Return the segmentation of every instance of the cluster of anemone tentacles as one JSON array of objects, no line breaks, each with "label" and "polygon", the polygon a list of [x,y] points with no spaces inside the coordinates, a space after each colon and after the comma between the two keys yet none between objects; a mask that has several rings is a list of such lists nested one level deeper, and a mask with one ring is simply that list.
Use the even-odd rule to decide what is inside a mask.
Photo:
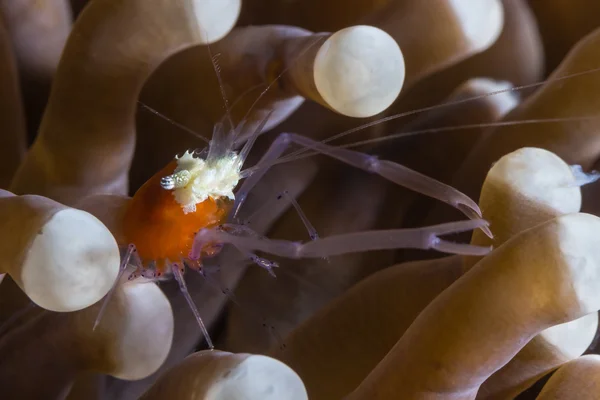
[{"label": "cluster of anemone tentacles", "polygon": [[[600,149],[596,127],[600,118],[600,7],[587,0],[301,0],[290,2],[271,0],[0,0],[0,379],[0,398],[89,399],[237,398],[252,399],[597,399],[600,395],[600,358],[595,340],[600,306],[600,227],[597,177]],[[269,169],[250,192],[235,222],[271,239],[307,240],[360,231],[419,228],[464,219],[463,212],[431,198],[447,200],[459,191],[476,202],[494,237],[480,230],[458,236],[437,249],[454,250],[494,247],[486,256],[451,255],[429,250],[396,249],[289,260],[272,256],[280,266],[270,273],[247,262],[248,254],[226,246],[201,269],[184,273],[189,296],[219,350],[206,351],[202,333],[176,282],[155,283],[141,278],[115,284],[132,231],[146,233],[145,216],[155,208],[145,203],[138,220],[125,217],[140,187],[187,150],[204,147],[213,134],[227,134],[235,125],[239,143],[260,133],[246,161],[254,166],[281,132],[292,132],[308,140],[325,141],[341,131],[348,133],[326,144],[376,155],[422,174],[406,188],[324,156],[290,157]],[[228,175],[213,192],[228,198],[237,181]],[[185,219],[165,218],[195,232],[188,215],[206,207],[188,206]],[[211,198],[192,191],[182,191],[186,201]],[[143,253],[152,252],[156,237],[150,235]],[[177,188],[175,177],[160,189]],[[100,323],[92,330],[101,307],[105,306]],[[353,127],[377,121],[351,133]]]}]

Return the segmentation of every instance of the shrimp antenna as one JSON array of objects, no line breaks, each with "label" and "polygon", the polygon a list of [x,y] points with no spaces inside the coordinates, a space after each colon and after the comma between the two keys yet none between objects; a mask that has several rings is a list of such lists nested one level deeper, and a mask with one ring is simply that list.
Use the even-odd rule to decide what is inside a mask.
[{"label": "shrimp antenna", "polygon": [[[234,125],[226,93],[221,74],[221,70],[217,60],[220,54],[213,55],[209,44],[206,44],[207,51],[212,63],[213,68],[215,72],[219,88],[224,105],[226,122],[229,124],[229,128],[224,130],[226,133],[220,137],[213,137],[209,146],[211,147],[216,146],[216,151],[209,151],[209,155],[212,155],[217,158],[223,157],[230,151],[231,151],[234,145],[235,134],[235,125]],[[215,159],[211,158],[208,162]]]},{"label": "shrimp antenna", "polygon": [[[254,131],[250,134],[236,140],[236,138],[244,123],[260,100],[274,85],[310,48],[324,38],[320,37],[307,45],[292,61],[287,67],[282,70],[274,80],[269,83],[265,89],[261,92],[245,114],[240,124],[238,129],[236,129],[232,119],[231,110],[222,79],[220,67],[218,63],[218,57],[220,54],[213,55],[209,44],[206,45],[208,53],[216,75],[225,110],[225,114],[221,120],[222,124],[224,118],[229,124],[231,129],[226,141],[223,139],[218,139],[224,141],[226,146],[218,148],[230,149],[234,148],[251,137],[257,135]],[[210,145],[210,140],[199,133],[176,121],[139,100],[136,102],[146,110],[165,120],[181,130],[198,138]],[[264,84],[259,84],[250,88],[240,95],[233,105],[235,105],[243,97]],[[262,133],[262,130],[266,124],[262,125],[258,134]]]},{"label": "shrimp antenna", "polygon": [[[324,39],[324,37],[318,37],[307,45],[304,49],[302,49],[298,55],[292,59],[292,60],[267,86],[258,96],[251,105],[248,110],[243,117],[242,121],[246,121],[249,117],[251,113],[263,97],[281,78],[289,69],[315,45]],[[235,145],[248,139],[248,136],[243,136],[235,141]]]},{"label": "shrimp antenna", "polygon": [[349,144],[338,146],[341,148],[350,148],[391,140],[414,136],[421,134],[437,133],[471,129],[503,127],[519,125],[526,125],[550,123],[569,122],[591,121],[600,119],[600,115],[593,115],[592,116],[564,117],[529,119],[514,121],[499,121],[484,123],[470,124],[466,124],[450,126],[445,126],[434,128],[430,128],[398,133],[382,137],[378,137],[355,142]]},{"label": "shrimp antenna", "polygon": [[[566,117],[531,119],[515,121],[499,121],[486,123],[468,124],[430,128],[398,133],[364,140],[338,146],[337,147],[343,149],[353,148],[365,145],[372,144],[424,134],[448,132],[462,130],[485,128],[503,127],[521,125],[551,123],[587,121],[600,119],[600,115],[592,116]],[[275,161],[272,165],[276,165],[299,160],[321,154],[317,152],[307,152],[300,154],[295,153],[290,154]],[[242,171],[243,175],[252,174],[258,167],[252,167],[247,170]]]},{"label": "shrimp antenna", "polygon": [[[405,112],[400,113],[369,122],[354,128],[349,129],[338,134],[334,135],[319,142],[325,144],[362,130],[387,122],[401,118],[422,113],[427,111],[436,110],[481,99],[508,92],[518,92],[526,89],[538,87],[550,82],[555,82],[600,72],[600,67],[595,68],[561,76],[530,84],[523,85],[482,94],[463,99],[450,101]],[[304,148],[289,154],[286,159],[308,152],[310,149]],[[274,164],[279,164],[283,159],[278,162]]]},{"label": "shrimp antenna", "polygon": [[216,75],[219,86],[220,91],[224,104],[225,112],[225,116],[230,124],[230,128],[233,129],[235,125],[234,125],[231,114],[229,103],[224,86],[221,74],[221,69],[218,63],[218,59],[222,53],[214,54],[213,56],[210,47],[207,43],[207,50],[214,70]]},{"label": "shrimp antenna", "polygon": [[175,121],[151,107],[139,100],[137,102],[141,107],[150,112],[165,120],[180,129],[202,140],[208,144],[210,141],[199,133],[189,128],[182,124]]},{"label": "shrimp antenna", "polygon": [[257,138],[263,130],[274,111],[272,109],[265,117],[256,128],[253,133],[246,142],[239,154],[239,158],[242,166],[243,165],[253,146]]}]

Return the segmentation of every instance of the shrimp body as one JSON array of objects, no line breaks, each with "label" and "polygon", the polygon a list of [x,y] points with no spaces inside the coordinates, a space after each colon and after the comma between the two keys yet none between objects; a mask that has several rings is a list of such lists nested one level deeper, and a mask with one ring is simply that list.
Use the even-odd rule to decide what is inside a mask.
[{"label": "shrimp body", "polygon": [[[178,262],[187,258],[192,248],[195,234],[203,228],[210,228],[223,224],[227,218],[232,205],[233,195],[229,193],[237,183],[237,178],[228,176],[229,171],[223,170],[223,165],[219,165],[221,176],[215,176],[215,171],[206,166],[203,159],[194,157],[192,153],[187,152],[180,158],[176,158],[153,176],[136,192],[123,217],[123,232],[125,241],[135,246],[145,269],[151,265],[155,267],[155,276],[160,276],[168,272],[170,262]],[[202,254],[213,255],[218,251],[218,247],[208,245],[203,248]],[[207,185],[216,188],[216,192],[203,192],[202,188]]]},{"label": "shrimp body", "polygon": [[134,265],[138,269],[128,276],[129,281],[140,276],[152,279],[158,279],[167,274],[174,276],[202,331],[210,348],[214,348],[198,310],[187,289],[183,276],[185,265],[198,269],[202,266],[201,258],[217,254],[221,247],[219,241],[210,241],[203,244],[191,254],[197,233],[204,229],[213,228],[224,223],[228,217],[235,200],[233,192],[240,179],[243,160],[236,152],[226,149],[220,152],[209,150],[207,160],[187,150],[182,157],[177,157],[148,180],[135,194],[122,216],[123,245],[127,250],[121,261],[120,274],[111,290],[105,298],[95,322],[94,328],[98,325],[117,284],[129,265]]}]

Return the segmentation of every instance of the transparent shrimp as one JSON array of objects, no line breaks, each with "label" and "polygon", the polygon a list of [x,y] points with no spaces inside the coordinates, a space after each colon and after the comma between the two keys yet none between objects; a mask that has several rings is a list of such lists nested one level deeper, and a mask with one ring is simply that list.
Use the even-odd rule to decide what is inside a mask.
[{"label": "transparent shrimp", "polygon": [[[373,244],[362,248],[363,251],[381,248],[375,243],[385,234],[394,248],[413,247],[475,255],[486,254],[490,249],[475,246],[455,244],[443,240],[438,236],[487,226],[480,218],[480,211],[475,203],[452,188],[388,161],[379,161],[355,151],[338,149],[297,135],[281,135],[254,170],[242,173],[245,160],[255,139],[267,122],[268,115],[239,152],[232,149],[236,132],[223,132],[223,125],[218,125],[205,152],[187,152],[175,159],[150,179],[136,192],[123,217],[124,245],[136,250],[142,262],[132,276],[159,280],[174,275],[200,326],[210,349],[213,344],[199,313],[186,288],[183,276],[183,265],[194,263],[201,265],[202,258],[216,256],[224,243],[233,243],[232,239],[237,237],[267,243],[272,243],[254,234],[249,228],[240,224],[225,224],[229,220],[234,218],[251,190],[290,142],[290,138],[349,164],[378,174],[391,181],[411,187],[421,192],[439,198],[447,198],[447,202],[462,210],[474,220],[421,230],[393,230],[382,232],[363,232],[360,241]],[[323,258],[349,252],[356,242],[343,237],[321,239],[295,201],[294,205],[307,228],[313,244],[324,248],[317,256]],[[244,246],[235,246],[252,261],[272,274],[277,264],[255,254],[254,250],[266,250],[260,247]],[[332,239],[340,241],[350,250],[345,251],[330,245]],[[213,240],[205,240],[207,232],[220,232]],[[245,183],[234,193],[234,189],[243,178]],[[286,256],[295,257],[295,253],[285,253]],[[273,247],[266,251],[278,253]],[[124,260],[121,271],[129,262]],[[425,183],[418,183],[422,176]]]},{"label": "transparent shrimp", "polygon": [[[244,169],[246,159],[256,139],[267,123],[270,114],[249,134],[243,134],[241,127],[234,127],[226,101],[225,122],[216,125],[210,143],[201,151],[186,151],[154,175],[136,192],[125,213],[123,220],[125,246],[134,246],[141,261],[130,278],[143,277],[159,280],[174,276],[196,317],[209,347],[213,348],[212,341],[199,313],[187,290],[184,279],[184,266],[194,265],[201,271],[203,259],[216,256],[225,244],[231,244],[250,260],[272,274],[277,264],[257,255],[258,251],[286,258],[326,258],[337,255],[375,250],[407,248],[430,249],[446,253],[482,256],[492,249],[443,240],[442,236],[480,228],[491,237],[491,233],[476,203],[458,190],[394,162],[349,149],[353,146],[384,140],[389,140],[390,136],[338,147],[326,143],[365,128],[397,118],[434,109],[430,107],[384,118],[341,133],[321,142],[293,133],[283,133],[278,137],[256,165]],[[380,176],[396,184],[451,205],[467,216],[468,220],[414,229],[398,229],[358,232],[320,238],[296,202],[292,202],[309,233],[311,241],[304,243],[268,239],[257,234],[238,221],[238,213],[253,188],[272,166],[314,154],[322,154],[349,165]],[[511,90],[518,90],[539,85],[535,84],[488,94],[437,106],[442,107],[473,100]],[[283,155],[291,144],[301,146],[301,150]],[[240,151],[236,147],[242,137],[247,140]],[[442,132],[444,128],[436,128],[422,132]],[[516,123],[538,123],[544,121],[519,121]],[[449,130],[465,128],[456,126],[445,129]],[[502,126],[499,122],[488,126]]]}]

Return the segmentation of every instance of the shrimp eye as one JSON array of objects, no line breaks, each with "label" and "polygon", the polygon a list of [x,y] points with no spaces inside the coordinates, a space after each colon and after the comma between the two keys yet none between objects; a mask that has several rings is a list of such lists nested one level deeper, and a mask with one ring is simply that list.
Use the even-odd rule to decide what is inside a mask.
[{"label": "shrimp eye", "polygon": [[161,178],[160,182],[160,186],[164,189],[166,190],[170,190],[174,189],[175,185],[175,181],[172,175],[171,175]]}]

